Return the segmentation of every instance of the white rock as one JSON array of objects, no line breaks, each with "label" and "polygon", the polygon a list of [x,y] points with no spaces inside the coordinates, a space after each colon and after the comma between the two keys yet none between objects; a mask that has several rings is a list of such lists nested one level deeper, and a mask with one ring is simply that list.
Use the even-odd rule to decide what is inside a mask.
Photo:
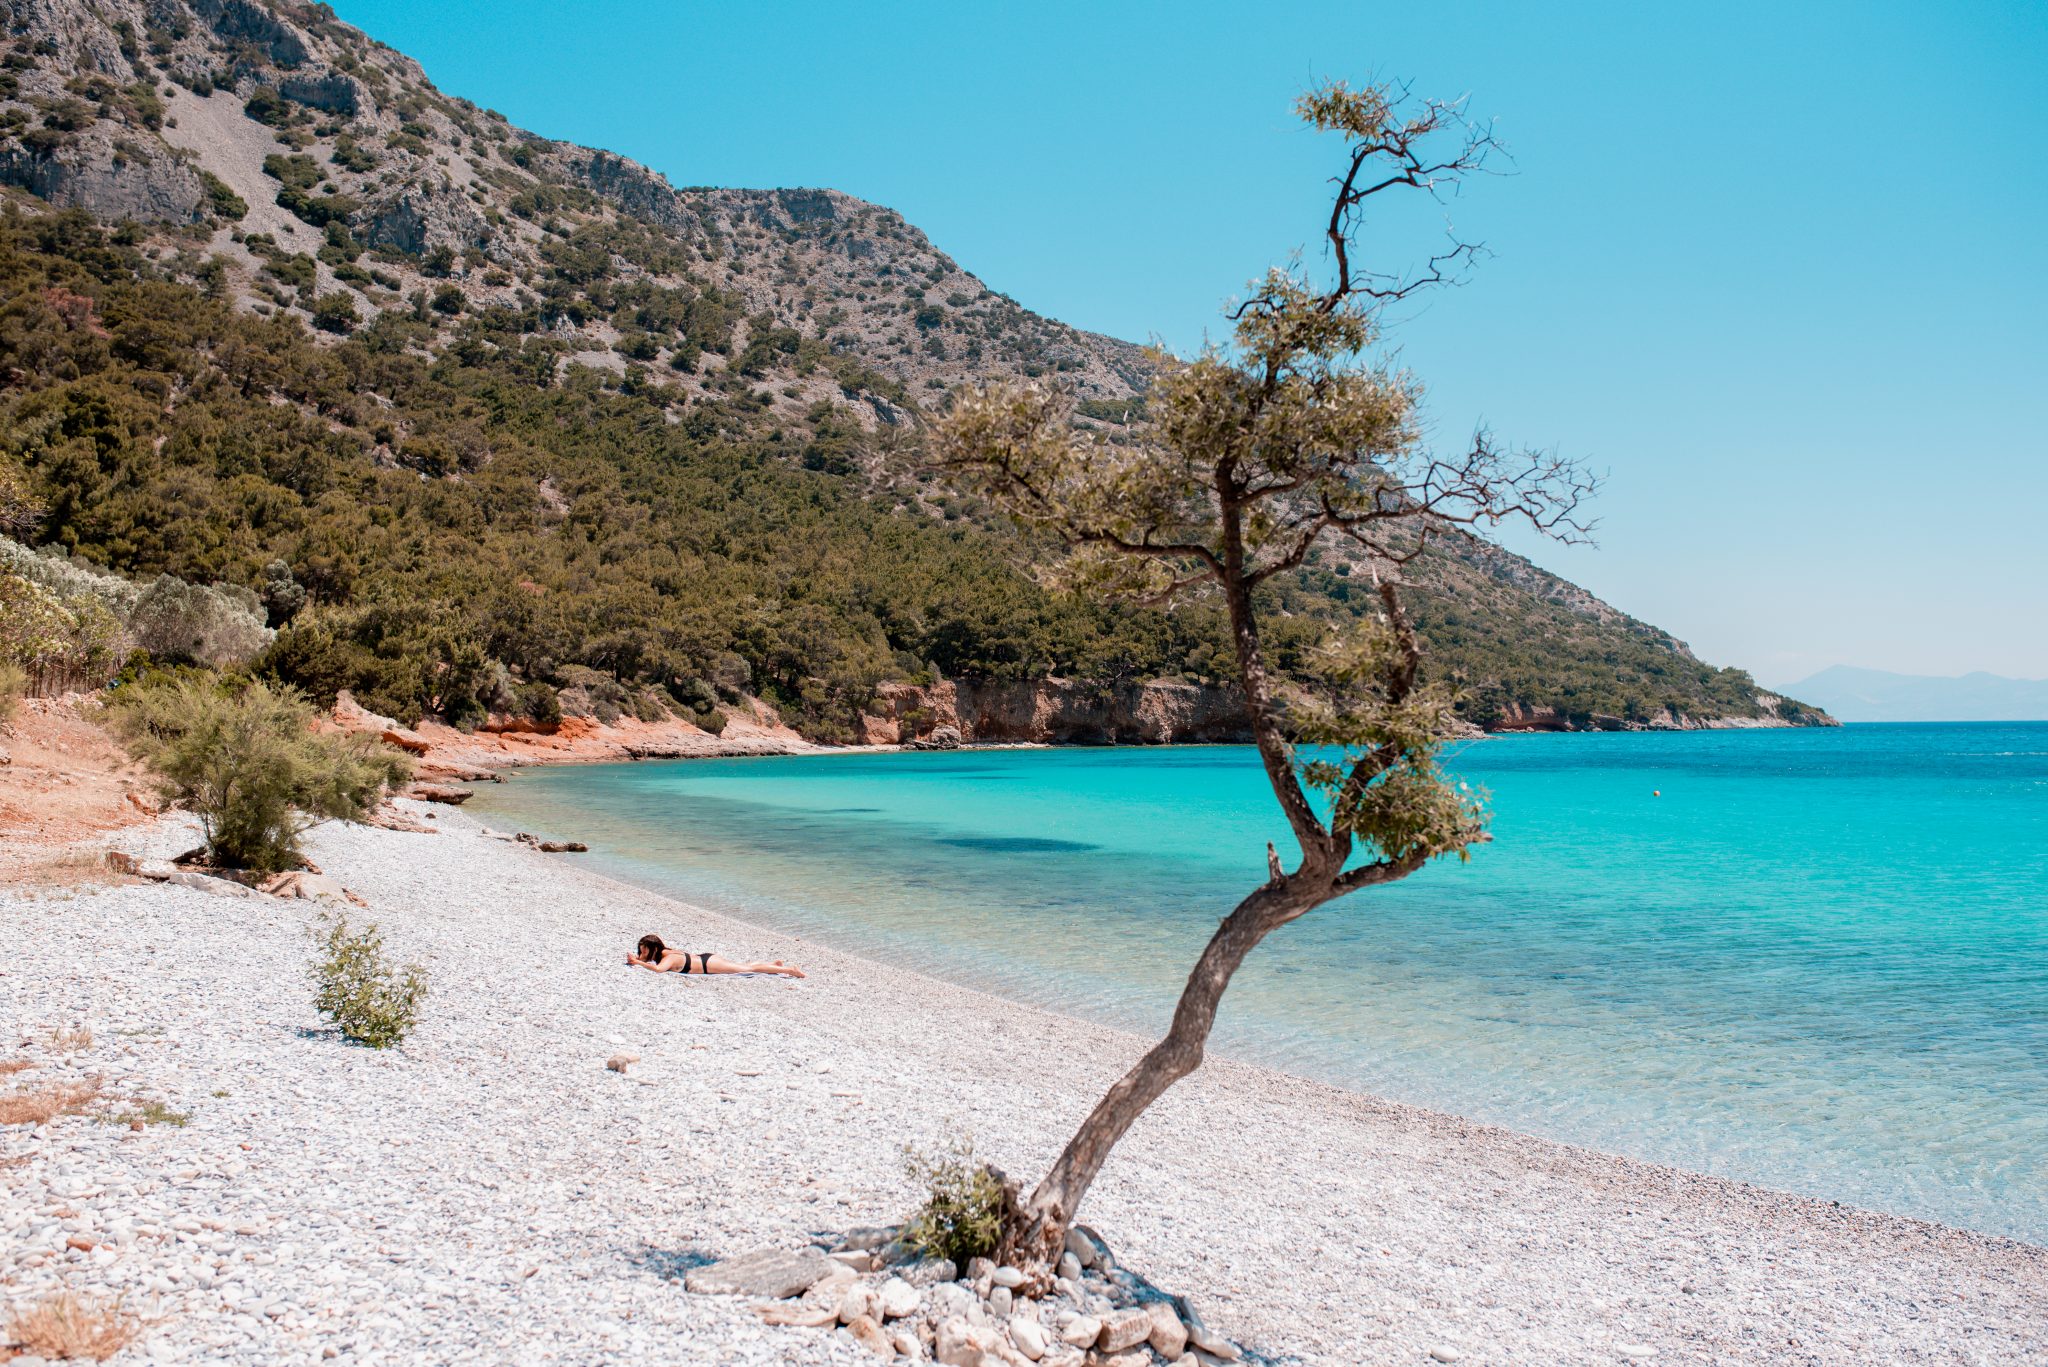
[{"label": "white rock", "polygon": [[1189,1328],[1189,1343],[1208,1355],[1227,1362],[1236,1361],[1241,1357],[1241,1351],[1236,1344],[1198,1323],[1190,1323]]},{"label": "white rock", "polygon": [[985,1356],[982,1349],[972,1341],[969,1324],[962,1318],[950,1317],[940,1322],[934,1330],[934,1356],[936,1361],[949,1367],[982,1367]]},{"label": "white rock", "polygon": [[1163,1302],[1154,1301],[1146,1304],[1145,1308],[1152,1320],[1152,1327],[1147,1340],[1154,1351],[1170,1361],[1181,1356],[1188,1344],[1188,1332],[1180,1317],[1172,1307]]},{"label": "white rock", "polygon": [[1048,1344],[1044,1329],[1036,1320],[1024,1315],[1011,1316],[1008,1326],[1011,1339],[1019,1352],[1034,1362],[1044,1357]]},{"label": "white rock", "polygon": [[901,1319],[915,1314],[920,1307],[923,1299],[919,1291],[900,1277],[891,1277],[882,1283],[879,1289],[879,1300],[881,1316],[885,1319]]},{"label": "white rock", "polygon": [[843,1325],[850,1325],[856,1320],[863,1317],[876,1318],[876,1293],[865,1284],[857,1281],[849,1285],[841,1292],[837,1310],[839,1322]]},{"label": "white rock", "polygon": [[1091,1315],[1078,1316],[1061,1328],[1060,1336],[1063,1341],[1071,1345],[1086,1348],[1092,1348],[1102,1333],[1102,1321]]}]

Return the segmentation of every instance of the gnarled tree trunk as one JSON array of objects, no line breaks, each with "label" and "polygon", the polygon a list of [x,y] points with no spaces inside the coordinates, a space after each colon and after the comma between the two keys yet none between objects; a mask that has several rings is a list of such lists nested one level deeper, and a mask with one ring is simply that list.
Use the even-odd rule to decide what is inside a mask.
[{"label": "gnarled tree trunk", "polygon": [[1322,897],[1284,881],[1262,887],[1246,898],[1221,923],[1194,968],[1181,995],[1169,1030],[1099,1101],[1021,1210],[1025,1223],[1006,1243],[1006,1251],[1029,1267],[1057,1260],[1076,1209],[1113,1149],[1133,1123],[1175,1083],[1199,1067],[1220,1002],[1238,966],[1272,929],[1310,909]]}]

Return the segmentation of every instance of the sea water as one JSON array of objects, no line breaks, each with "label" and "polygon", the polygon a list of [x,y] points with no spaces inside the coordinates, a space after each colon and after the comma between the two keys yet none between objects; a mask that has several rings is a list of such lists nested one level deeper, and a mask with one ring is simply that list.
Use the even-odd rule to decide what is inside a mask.
[{"label": "sea water", "polygon": [[[1451,766],[1490,794],[1495,839],[1465,863],[1442,859],[1404,882],[1330,904],[1271,936],[1236,977],[1217,1024],[1216,1047],[1248,1060],[1559,1139],[1849,1203],[2048,1243],[2048,724],[1852,726],[1829,730],[1511,736],[1462,745]],[[1145,1032],[1161,1030],[1186,973],[1221,916],[1266,876],[1266,840],[1294,848],[1252,752],[1240,746],[836,754],[536,769],[477,799],[487,820],[589,841],[597,866],[641,885],[970,985]]]}]

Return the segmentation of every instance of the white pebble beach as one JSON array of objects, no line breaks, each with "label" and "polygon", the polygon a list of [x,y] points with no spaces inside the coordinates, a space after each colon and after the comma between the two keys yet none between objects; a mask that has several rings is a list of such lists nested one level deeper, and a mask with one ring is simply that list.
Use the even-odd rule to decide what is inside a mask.
[{"label": "white pebble beach", "polygon": [[[117,1363],[860,1363],[878,1360],[842,1332],[764,1325],[748,1300],[686,1293],[683,1274],[710,1259],[902,1218],[913,1201],[900,1149],[972,1132],[981,1155],[1028,1180],[1044,1170],[1083,1112],[1148,1042],[665,900],[555,856],[490,838],[473,818],[441,811],[436,836],[330,825],[310,837],[313,860],[366,902],[393,955],[425,964],[432,984],[422,1025],[398,1050],[345,1044],[315,1012],[307,972],[318,905],[125,880],[71,887],[0,885],[0,1056],[35,1063],[0,1086],[93,1075],[126,1106],[158,1101],[189,1120],[132,1127],[76,1115],[0,1131],[0,1314],[60,1289],[119,1296],[147,1327]],[[1127,1268],[1191,1302],[1254,1361],[1324,1363],[1721,1363],[2037,1365],[2048,1362],[2048,1249],[1585,1151],[1214,1057],[1149,1112],[1117,1151],[1082,1211]],[[678,947],[800,963],[808,979],[657,977],[622,962],[648,930]],[[159,860],[193,841],[176,820],[112,836],[113,845]],[[67,1051],[54,1034],[82,1029],[93,1042]]]}]

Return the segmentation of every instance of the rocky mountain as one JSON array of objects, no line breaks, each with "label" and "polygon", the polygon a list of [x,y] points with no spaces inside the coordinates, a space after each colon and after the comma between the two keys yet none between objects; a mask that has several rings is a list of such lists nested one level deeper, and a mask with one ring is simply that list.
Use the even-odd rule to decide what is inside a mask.
[{"label": "rocky mountain", "polygon": [[806,342],[819,363],[768,397],[771,406],[797,415],[819,399],[862,398],[887,423],[894,407],[995,369],[1064,376],[1084,401],[1128,398],[1145,384],[1142,350],[1042,318],[988,289],[893,211],[831,190],[678,189],[634,161],[515,129],[501,115],[439,92],[414,61],[340,22],[323,5],[269,7],[246,0],[14,0],[0,7],[11,39],[0,102],[0,181],[99,217],[165,227],[164,250],[219,264],[221,286],[256,312],[296,312],[315,325],[347,308],[358,321],[392,309],[535,311],[541,331],[571,344],[563,360],[621,374],[637,362],[692,396],[746,377],[750,347],[793,355]]},{"label": "rocky mountain", "polygon": [[1801,696],[1814,698],[1845,722],[1971,721],[2048,721],[2048,680],[2010,678],[1979,671],[1955,677],[1910,675],[1839,665],[1821,671],[1792,686]]},{"label": "rocky mountain", "polygon": [[[1049,320],[990,290],[893,211],[831,190],[679,188],[636,162],[514,128],[502,115],[438,91],[415,62],[338,20],[327,7],[240,0],[0,0],[0,191],[27,212],[69,207],[118,225],[152,270],[252,318],[296,321],[315,342],[518,373],[544,389],[585,375],[602,391],[646,398],[669,424],[758,442],[896,515],[996,533],[980,511],[928,486],[911,459],[926,412],[954,385],[991,375],[1053,376],[1072,388],[1084,415],[1112,431],[1140,409],[1151,366],[1144,349]],[[1502,549],[1480,542],[1439,555],[1416,576],[1416,616],[1436,658],[1471,692],[1471,716],[1482,725],[1679,726],[1724,719],[1803,722],[1816,714],[1757,689],[1742,673],[1702,666],[1678,640]],[[481,417],[452,435],[387,396],[318,418],[357,441],[366,460],[458,482],[465,474],[446,448],[489,446]],[[1333,561],[1306,568],[1286,607],[1310,615],[1351,610],[1350,567]],[[539,475],[534,498],[574,519],[553,475]],[[876,649],[904,654],[908,643],[883,626]],[[122,552],[77,541],[79,552],[120,560]],[[135,555],[121,570],[163,569]]]}]

